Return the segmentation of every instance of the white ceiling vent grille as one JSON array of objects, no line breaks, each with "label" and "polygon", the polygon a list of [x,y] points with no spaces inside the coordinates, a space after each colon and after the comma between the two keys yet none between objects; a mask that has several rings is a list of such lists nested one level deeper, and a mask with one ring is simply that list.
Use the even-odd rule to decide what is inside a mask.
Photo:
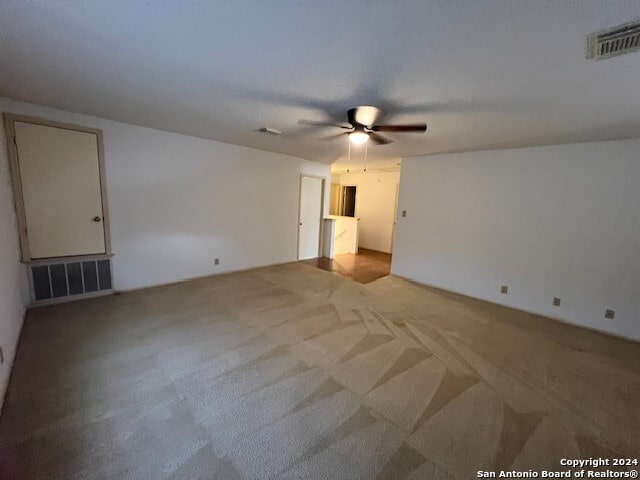
[{"label": "white ceiling vent grille", "polygon": [[623,25],[615,28],[593,34],[588,37],[588,58],[599,59],[607,58],[640,50],[640,22],[635,22]]}]

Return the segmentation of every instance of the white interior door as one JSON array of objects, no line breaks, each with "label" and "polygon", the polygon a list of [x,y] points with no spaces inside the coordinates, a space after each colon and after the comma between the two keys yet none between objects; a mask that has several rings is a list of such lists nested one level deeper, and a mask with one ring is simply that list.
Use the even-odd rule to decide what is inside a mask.
[{"label": "white interior door", "polygon": [[15,134],[30,253],[32,258],[40,258],[105,253],[105,246],[97,137],[95,134],[15,121]]},{"label": "white interior door", "polygon": [[303,259],[316,258],[319,256],[322,215],[322,196],[323,180],[318,178],[302,176],[301,178],[300,197],[299,216],[298,259]]}]

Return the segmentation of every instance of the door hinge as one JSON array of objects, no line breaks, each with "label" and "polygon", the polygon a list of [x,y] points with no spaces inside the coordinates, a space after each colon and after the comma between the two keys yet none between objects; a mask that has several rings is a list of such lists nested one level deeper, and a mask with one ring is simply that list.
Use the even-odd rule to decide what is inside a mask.
[{"label": "door hinge", "polygon": [[25,236],[28,236],[27,227],[26,228],[25,226],[24,231]]}]

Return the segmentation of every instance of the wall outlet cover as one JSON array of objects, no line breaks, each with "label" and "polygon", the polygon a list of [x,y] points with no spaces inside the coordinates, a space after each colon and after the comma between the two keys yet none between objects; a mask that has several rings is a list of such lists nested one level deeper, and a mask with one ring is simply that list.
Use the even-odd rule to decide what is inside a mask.
[{"label": "wall outlet cover", "polygon": [[507,294],[508,292],[508,286],[504,285],[502,285],[500,290],[502,294]]},{"label": "wall outlet cover", "polygon": [[214,261],[214,265],[219,265],[220,261],[220,259],[219,258],[215,258]]},{"label": "wall outlet cover", "polygon": [[402,213],[402,217],[407,217],[407,210],[403,210]]},{"label": "wall outlet cover", "polygon": [[553,302],[553,306],[560,306],[561,304],[561,299],[557,297],[554,297]]},{"label": "wall outlet cover", "polygon": [[615,311],[610,309],[607,309],[605,313],[605,318],[609,319],[613,319],[615,316]]}]

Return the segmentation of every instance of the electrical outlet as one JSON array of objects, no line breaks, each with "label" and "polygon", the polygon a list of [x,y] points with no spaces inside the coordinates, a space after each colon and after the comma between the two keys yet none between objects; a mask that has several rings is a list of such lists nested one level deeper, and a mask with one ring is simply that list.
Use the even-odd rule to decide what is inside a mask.
[{"label": "electrical outlet", "polygon": [[507,294],[508,292],[508,286],[504,285],[502,285],[500,290],[502,294]]},{"label": "electrical outlet", "polygon": [[403,210],[402,213],[402,217],[404,217],[402,218],[407,217],[407,210]]},{"label": "electrical outlet", "polygon": [[554,297],[553,300],[553,306],[560,306],[561,304],[561,299],[557,297]]},{"label": "electrical outlet", "polygon": [[2,347],[0,347],[0,365],[4,363],[4,356]]},{"label": "electrical outlet", "polygon": [[605,313],[605,318],[609,319],[613,319],[615,315],[615,311],[610,309],[607,309]]},{"label": "electrical outlet", "polygon": [[215,258],[214,261],[214,265],[218,265],[220,264],[220,260],[219,258]]}]

